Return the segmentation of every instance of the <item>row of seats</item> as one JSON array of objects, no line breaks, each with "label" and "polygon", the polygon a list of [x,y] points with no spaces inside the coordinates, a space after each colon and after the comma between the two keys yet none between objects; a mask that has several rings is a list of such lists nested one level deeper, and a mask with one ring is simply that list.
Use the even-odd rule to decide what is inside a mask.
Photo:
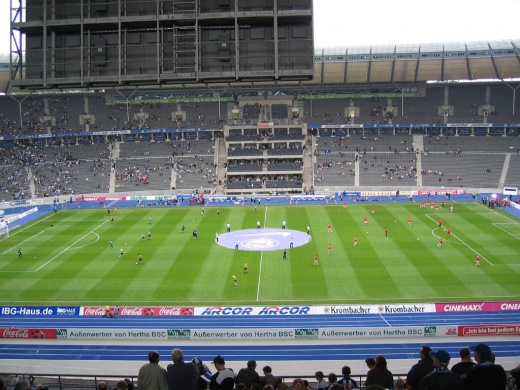
[{"label": "row of seats", "polygon": [[[0,135],[27,135],[57,133],[68,133],[103,130],[144,129],[175,127],[198,127],[220,129],[224,120],[233,119],[227,102],[181,103],[168,103],[167,100],[158,98],[154,103],[128,104],[124,98],[117,100],[104,94],[32,96],[22,98],[0,97]],[[439,107],[447,105],[454,108],[447,120],[452,123],[481,123],[485,120],[492,123],[517,123],[514,113],[520,111],[520,100],[513,100],[513,91],[506,85],[494,84],[492,85],[472,85],[432,86],[427,88],[424,97],[391,98],[319,99],[303,99],[303,112],[299,115],[305,122],[314,124],[375,123],[434,123],[445,121],[444,115],[439,115]],[[245,104],[242,110],[243,119],[254,123],[260,120],[261,104]],[[275,120],[285,120],[288,116],[288,106],[284,104],[272,104],[270,116]],[[356,108],[358,115],[349,119],[348,108]],[[489,106],[486,119],[479,110],[479,106]],[[94,120],[84,118],[80,120],[83,115],[93,116]],[[392,114],[388,115],[388,107],[392,107]],[[45,117],[52,117],[48,122]]]},{"label": "row of seats", "polygon": [[[218,182],[215,163],[218,159],[214,141],[204,139],[187,141],[140,143],[119,143],[116,151],[111,145],[82,145],[40,148],[33,146],[22,146],[0,150],[3,163],[0,181],[1,200],[8,200],[30,198],[33,192],[36,197],[106,192],[110,189],[112,174],[116,175],[115,191],[168,190],[173,186],[185,190],[214,188]],[[411,136],[375,137],[354,136],[345,138],[336,137],[320,138],[314,151],[313,177],[315,186],[381,186],[435,186],[483,188],[497,188],[502,185],[520,186],[520,139],[508,137],[422,137],[424,152],[418,153]],[[267,171],[295,171],[303,168],[289,160],[286,164],[267,164]],[[263,165],[250,166],[235,164],[229,167],[229,172],[247,172],[256,167],[257,172],[262,172]],[[260,156],[262,151],[255,149],[237,149],[228,151],[228,156],[256,153]],[[140,176],[146,176],[143,182],[130,181],[124,171],[135,171],[134,167],[139,170]],[[302,153],[301,149],[268,149],[275,153],[289,154],[293,151]],[[356,161],[360,165],[356,173]]]}]

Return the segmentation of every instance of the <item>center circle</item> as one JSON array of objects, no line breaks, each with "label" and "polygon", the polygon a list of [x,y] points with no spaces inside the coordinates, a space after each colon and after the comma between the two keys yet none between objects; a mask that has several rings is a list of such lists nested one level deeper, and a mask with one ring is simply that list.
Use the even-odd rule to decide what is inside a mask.
[{"label": "center circle", "polygon": [[236,250],[257,251],[281,250],[299,247],[308,243],[313,238],[305,232],[291,229],[276,229],[266,228],[264,229],[250,229],[227,232],[218,236],[217,244],[223,247]]}]

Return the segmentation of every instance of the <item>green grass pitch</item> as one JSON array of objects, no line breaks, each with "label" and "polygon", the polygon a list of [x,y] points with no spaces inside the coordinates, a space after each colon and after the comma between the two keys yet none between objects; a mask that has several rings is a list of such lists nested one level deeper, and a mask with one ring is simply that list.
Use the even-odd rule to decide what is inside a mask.
[{"label": "green grass pitch", "polygon": [[[306,206],[260,206],[255,214],[253,206],[225,207],[207,207],[203,218],[198,207],[164,208],[124,208],[113,214],[114,224],[103,209],[64,211],[46,216],[11,231],[9,237],[0,237],[0,305],[17,305],[195,305],[348,304],[500,300],[520,299],[520,222],[515,218],[498,210],[491,210],[477,203],[456,203],[454,213],[448,207],[437,210],[420,209],[418,204],[369,204],[348,205],[345,210],[341,205]],[[258,219],[265,227],[280,228],[282,220],[287,220],[287,228],[304,231],[307,225],[311,226],[312,240],[306,245],[288,250],[288,260],[282,260],[283,251],[235,251],[215,244],[215,232],[224,233],[229,222],[234,230],[255,228]],[[436,226],[439,218],[443,219],[443,228],[451,227],[451,237]],[[192,239],[192,229],[199,229],[199,239]],[[477,252],[481,257],[481,267],[474,265]],[[319,254],[319,266],[313,266],[314,254]],[[243,274],[243,262],[249,264],[249,274]],[[238,276],[238,287],[231,281],[233,272]],[[136,266],[139,252],[145,263]],[[326,232],[329,221],[333,227],[333,233]],[[437,245],[440,238],[445,240],[441,249]],[[363,224],[364,216],[369,218],[368,227]],[[119,259],[120,247],[124,249],[124,257]],[[24,256],[18,257],[18,248],[22,248]],[[180,233],[182,224],[186,226],[186,232]],[[329,243],[332,248],[331,254],[326,253]],[[360,242],[354,247],[354,237]]]}]

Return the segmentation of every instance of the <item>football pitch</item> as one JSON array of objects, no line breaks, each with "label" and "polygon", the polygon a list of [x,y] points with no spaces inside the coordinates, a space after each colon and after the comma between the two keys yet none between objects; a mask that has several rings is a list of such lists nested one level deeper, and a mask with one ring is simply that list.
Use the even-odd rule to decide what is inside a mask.
[{"label": "football pitch", "polygon": [[[438,209],[420,208],[418,203],[386,204],[367,203],[351,205],[257,206],[206,207],[202,217],[201,207],[141,208],[122,208],[118,210],[94,209],[67,210],[49,214],[11,231],[8,237],[0,237],[0,304],[5,305],[221,305],[340,304],[515,300],[520,298],[520,222],[502,211],[489,209],[478,203],[456,203],[453,213],[448,206]],[[287,250],[287,260],[283,259],[284,243],[266,250],[239,250],[216,243],[216,233],[225,236],[227,223],[233,233],[256,228],[260,242],[272,242],[272,237],[261,238],[262,231],[283,234],[282,221],[286,221],[288,231],[296,230],[307,236],[306,227],[311,226],[310,239]],[[478,253],[481,265],[476,267],[475,258]],[[314,255],[318,255],[318,265],[314,264]],[[248,264],[248,272],[244,274],[244,263]],[[195,229],[199,232],[196,239],[192,234]],[[137,265],[140,254],[144,262]]]}]

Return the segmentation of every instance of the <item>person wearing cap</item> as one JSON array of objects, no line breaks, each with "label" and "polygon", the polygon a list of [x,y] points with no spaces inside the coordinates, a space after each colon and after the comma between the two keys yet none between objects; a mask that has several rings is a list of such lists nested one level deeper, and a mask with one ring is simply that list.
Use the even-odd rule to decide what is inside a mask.
[{"label": "person wearing cap", "polygon": [[267,365],[262,368],[264,376],[260,377],[260,382],[262,386],[265,386],[269,384],[273,386],[276,390],[278,382],[276,377],[272,374],[272,368]]},{"label": "person wearing cap", "polygon": [[184,362],[184,355],[182,350],[175,348],[172,352],[172,358],[173,364],[169,364],[166,369],[167,373],[169,390],[196,390],[196,386],[199,376],[198,371],[194,364]]},{"label": "person wearing cap", "polygon": [[491,350],[488,345],[480,343],[470,348],[474,353],[476,364],[473,368],[468,371],[464,380],[464,385],[466,389],[477,390],[502,390],[505,388],[507,381],[507,376],[502,366],[495,364],[491,361]]},{"label": "person wearing cap", "polygon": [[247,367],[240,369],[236,377],[236,384],[244,383],[248,389],[253,385],[251,384],[256,383],[260,384],[260,379],[259,375],[256,371],[257,364],[255,360],[251,360],[247,362]]},{"label": "person wearing cap", "polygon": [[138,376],[137,383],[137,387],[141,390],[168,390],[168,381],[167,377],[166,370],[159,365],[160,357],[159,353],[156,351],[150,351],[148,355],[149,363],[142,366],[139,371]]},{"label": "person wearing cap", "polygon": [[464,378],[467,372],[467,371],[471,369],[475,364],[471,358],[471,353],[469,349],[470,348],[464,348],[460,349],[459,354],[461,361],[452,366],[451,371],[456,374]]},{"label": "person wearing cap", "polygon": [[418,363],[412,366],[406,377],[407,390],[412,390],[416,389],[423,378],[428,374],[433,371],[433,361],[431,357],[430,358],[431,348],[428,346],[422,346],[420,353],[420,359]]},{"label": "person wearing cap", "polygon": [[208,384],[211,380],[212,374],[209,368],[197,357],[196,357],[191,360],[191,362],[196,366],[197,370],[198,368],[199,376],[197,384],[197,390],[202,390],[207,389]]},{"label": "person wearing cap", "polygon": [[422,379],[418,387],[421,390],[464,390],[463,379],[458,375],[451,372],[448,368],[450,357],[449,353],[444,350],[439,350],[436,352],[431,352],[430,356],[433,358],[433,371]]},{"label": "person wearing cap", "polygon": [[211,378],[209,389],[212,390],[230,390],[234,389],[235,381],[235,375],[232,369],[225,367],[225,361],[222,356],[218,355],[213,359],[213,363],[216,369],[218,370]]}]

